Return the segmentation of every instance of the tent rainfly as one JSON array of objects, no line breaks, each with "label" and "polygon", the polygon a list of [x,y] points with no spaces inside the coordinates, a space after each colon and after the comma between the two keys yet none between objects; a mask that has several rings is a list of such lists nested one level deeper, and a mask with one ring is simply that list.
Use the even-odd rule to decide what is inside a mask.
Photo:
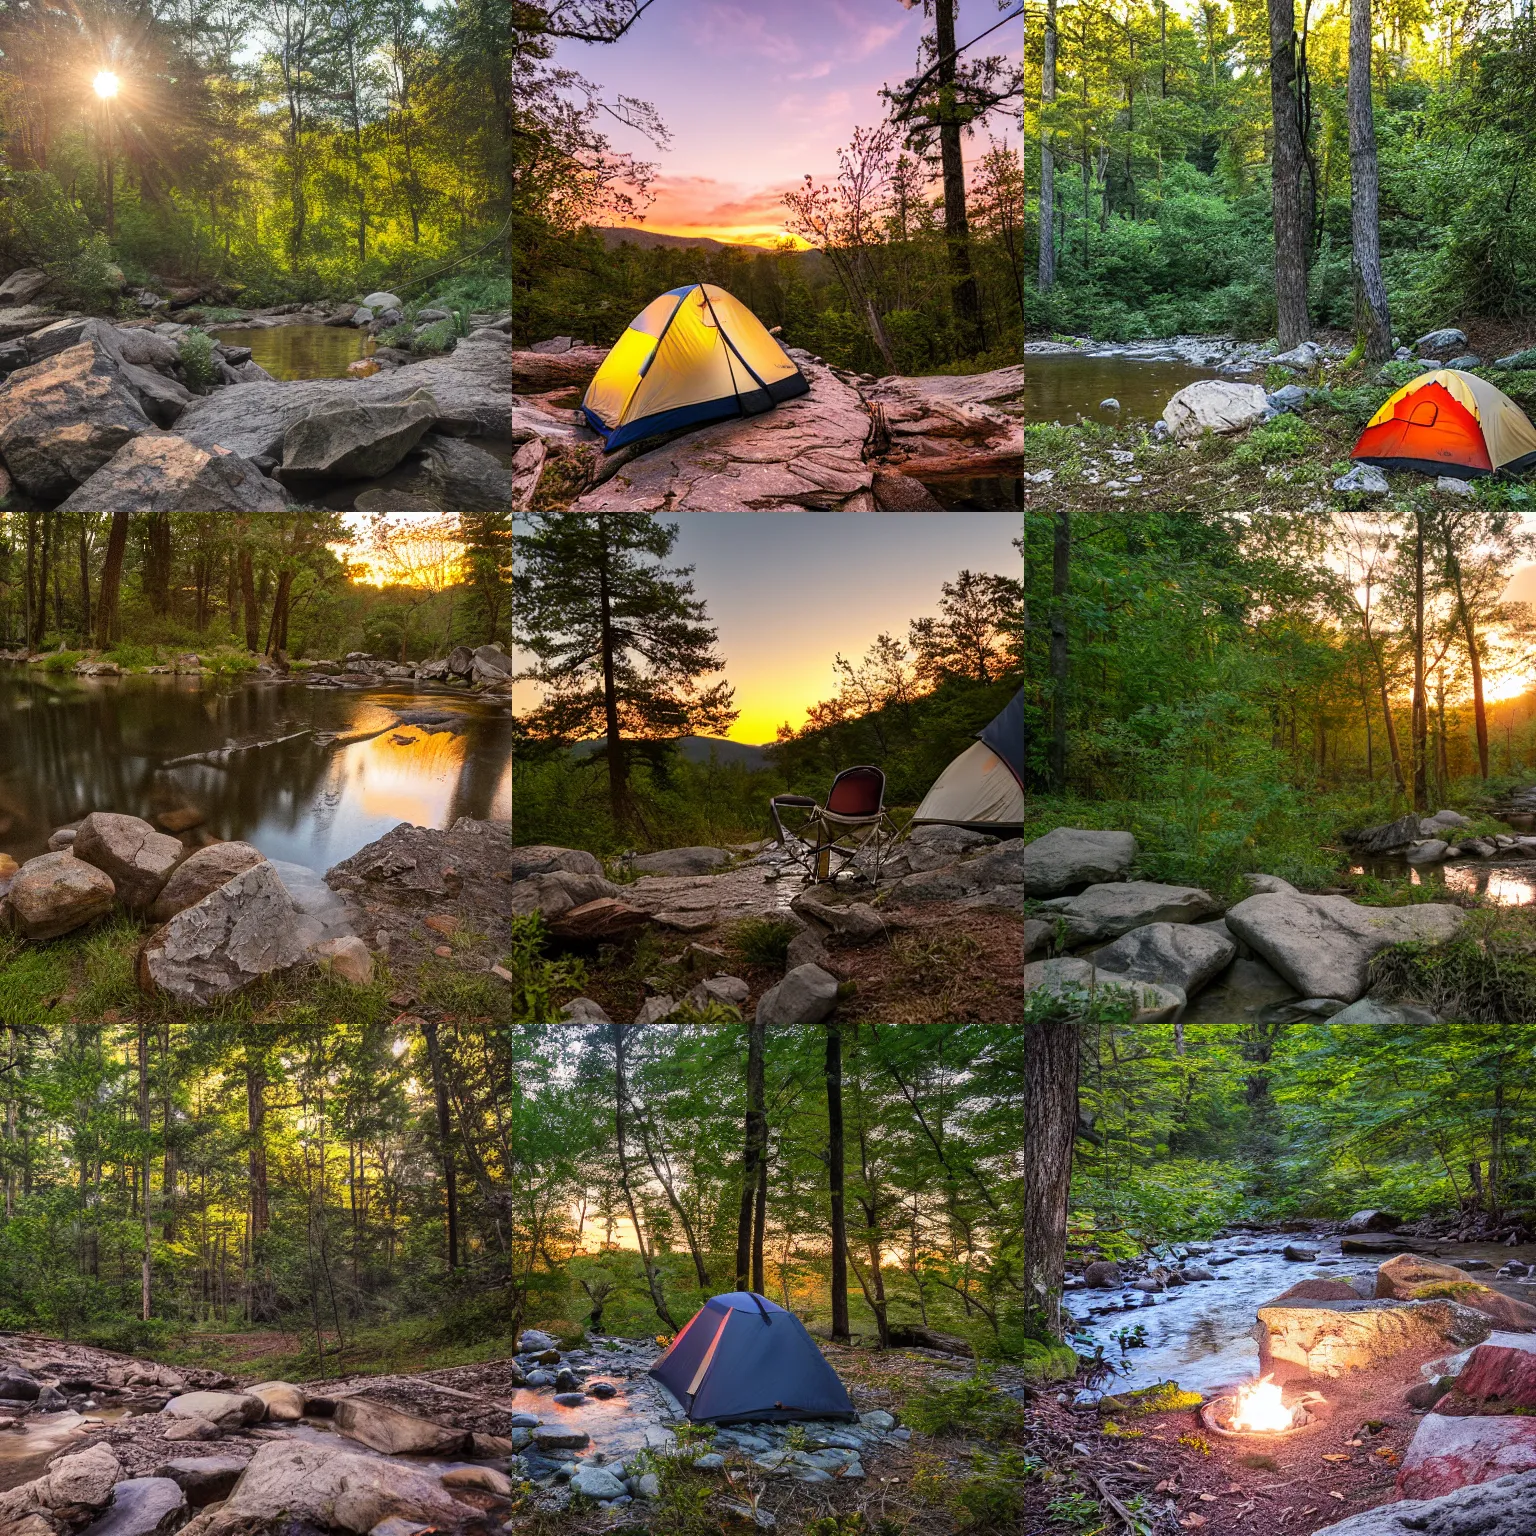
[{"label": "tent rainfly", "polygon": [[652,301],[631,323],[607,355],[585,394],[582,409],[590,426],[604,437],[607,452],[644,437],[725,418],[758,414],[810,390],[809,382],[749,308],[719,286],[699,283],[671,290]]},{"label": "tent rainfly", "polygon": [[976,740],[948,765],[924,798],[913,817],[912,824],[950,824],[989,834],[1021,834],[1024,815],[1024,741],[1023,688],[978,736]]},{"label": "tent rainfly", "polygon": [[1390,396],[1367,424],[1353,449],[1353,459],[1387,468],[1469,480],[1502,472],[1517,473],[1536,465],[1536,429],[1519,406],[1491,383],[1475,375],[1455,369],[1440,369],[1422,374]]},{"label": "tent rainfly", "polygon": [[817,1420],[855,1421],[858,1415],[843,1385],[798,1318],[756,1292],[733,1292],[711,1297],[678,1334],[649,1371],[678,1400],[694,1423]]}]

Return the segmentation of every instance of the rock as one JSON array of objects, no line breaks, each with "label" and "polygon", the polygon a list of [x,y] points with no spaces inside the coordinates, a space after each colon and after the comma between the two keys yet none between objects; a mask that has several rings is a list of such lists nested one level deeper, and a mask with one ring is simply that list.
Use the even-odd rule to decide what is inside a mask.
[{"label": "rock", "polygon": [[564,1449],[580,1449],[588,1445],[590,1437],[585,1431],[565,1425],[549,1424],[539,1424],[533,1431],[534,1444],[540,1452]]},{"label": "rock", "polygon": [[309,952],[326,971],[353,986],[366,986],[372,983],[374,975],[373,957],[361,939],[351,935],[326,939],[312,946]]},{"label": "rock", "polygon": [[567,912],[601,900],[619,901],[619,887],[599,877],[571,874],[564,871],[555,871],[548,874],[531,876],[516,882],[511,901],[512,915],[529,915],[536,912],[548,919],[553,919]]},{"label": "rock", "polygon": [[502,460],[464,439],[428,432],[417,444],[425,477],[447,506],[455,511],[487,511],[503,509],[513,500],[513,472]]},{"label": "rock", "polygon": [[1339,1024],[1367,1024],[1390,1025],[1431,1024],[1437,1021],[1432,1011],[1408,1004],[1390,1004],[1367,997],[1360,999],[1333,1016],[1332,1022]]},{"label": "rock", "polygon": [[204,1007],[267,974],[294,966],[304,958],[297,914],[288,893],[271,862],[264,861],[238,874],[192,906],[182,910],[147,938],[139,953],[139,981],[145,991],[156,989],[185,1002]]},{"label": "rock", "polygon": [[172,1397],[161,1410],[162,1414],[173,1419],[202,1419],[221,1429],[233,1429],[260,1422],[266,1412],[266,1404],[260,1397],[247,1393],[198,1390]]},{"label": "rock", "polygon": [[1114,939],[1149,924],[1171,924],[1192,923],[1218,910],[1211,896],[1203,890],[1144,881],[1123,881],[1112,884],[1092,885],[1076,896],[1054,898],[1045,903],[1048,921],[1064,921],[1071,942],[1082,943]]},{"label": "rock", "polygon": [[[526,1329],[519,1336],[516,1342],[517,1349],[520,1354],[541,1353],[551,1350],[558,1352],[562,1347],[561,1340],[546,1332],[534,1329]],[[537,1423],[536,1419],[526,1427],[534,1427]]]},{"label": "rock", "polygon": [[1319,1529],[1313,1536],[1528,1536],[1536,1527],[1536,1473],[1527,1472],[1508,1475],[1429,1500],[1408,1500],[1384,1504],[1338,1523]]},{"label": "rock", "polygon": [[942,510],[942,505],[922,481],[902,471],[877,466],[873,471],[872,490],[876,508],[882,511],[919,511]]},{"label": "rock", "polygon": [[1169,401],[1161,417],[1177,443],[1196,442],[1205,432],[1228,433],[1244,430],[1264,419],[1266,403],[1263,387],[1224,379],[1197,380],[1178,391]]},{"label": "rock", "polygon": [[1261,956],[1305,996],[1332,996],[1351,1003],[1365,992],[1369,959],[1392,944],[1413,940],[1435,943],[1452,937],[1465,919],[1462,910],[1447,904],[1431,903],[1391,909],[1362,907],[1341,896],[1259,894],[1238,903],[1225,914],[1229,931]]},{"label": "rock", "polygon": [[365,297],[362,301],[363,306],[375,312],[388,309],[400,310],[403,306],[402,300],[395,295],[386,291],[377,291]]},{"label": "rock", "polygon": [[0,386],[0,457],[17,484],[30,495],[54,503],[64,498],[108,463],[124,444],[153,426],[122,377],[121,365],[94,338],[11,373]]},{"label": "rock", "polygon": [[37,1400],[41,1391],[39,1383],[28,1375],[8,1371],[0,1375],[0,1400],[8,1402],[33,1402]]},{"label": "rock", "polygon": [[1471,498],[1474,494],[1474,488],[1470,481],[1456,477],[1443,475],[1436,478],[1435,489],[1443,494],[1447,494],[1460,498]]},{"label": "rock", "polygon": [[791,910],[802,917],[829,930],[848,945],[857,946],[873,942],[887,935],[885,921],[874,908],[863,902],[841,902],[830,899],[823,887],[810,886],[796,894],[790,902]]},{"label": "rock", "polygon": [[873,509],[873,473],[861,455],[869,430],[869,416],[858,393],[819,364],[800,363],[811,390],[760,415],[715,423],[629,460],[611,478],[584,493],[569,509],[574,512],[621,511],[768,511]]},{"label": "rock", "polygon": [[1521,1416],[1450,1417],[1429,1412],[1420,1423],[1404,1455],[1397,1479],[1398,1496],[1407,1499],[1428,1499],[1514,1473],[1536,1471],[1536,1422]]},{"label": "rock", "polygon": [[1365,854],[1372,855],[1388,854],[1402,850],[1419,841],[1422,835],[1419,818],[1411,813],[1391,822],[1348,835],[1348,841]]},{"label": "rock", "polygon": [[[1352,1214],[1344,1224],[1342,1230],[1349,1233],[1360,1233],[1390,1231],[1401,1224],[1401,1218],[1386,1209],[1368,1208]],[[1338,1019],[1344,1015],[1337,1015]]]},{"label": "rock", "polygon": [[580,905],[570,907],[549,918],[546,924],[546,932],[550,938],[569,944],[594,944],[600,942],[616,942],[652,925],[653,915],[613,897],[601,897]]},{"label": "rock", "polygon": [[196,397],[183,384],[152,369],[124,362],[120,366],[121,379],[138,401],[151,421],[159,428],[172,428],[187,405]]},{"label": "rock", "polygon": [[1259,1373],[1272,1372],[1280,1382],[1306,1376],[1337,1377],[1354,1370],[1367,1369],[1406,1351],[1417,1351],[1447,1343],[1465,1345],[1481,1342],[1492,1329],[1488,1318],[1446,1299],[1402,1303],[1382,1300],[1273,1305],[1258,1308]]},{"label": "rock", "polygon": [[473,654],[470,674],[472,683],[477,686],[495,684],[511,680],[511,658],[494,646],[481,646]]},{"label": "rock", "polygon": [[225,451],[208,451],[177,435],[145,433],[126,442],[110,459],[67,497],[60,510],[83,511],[113,511],[125,508],[147,511],[191,510],[245,512],[283,511],[293,503],[289,492],[249,460]]},{"label": "rock", "polygon": [[360,328],[372,322],[374,318],[374,310],[368,306],[357,306],[352,312],[349,321],[352,326]]},{"label": "rock", "polygon": [[1311,1263],[1318,1258],[1318,1249],[1288,1244],[1282,1249],[1282,1255],[1287,1261]]},{"label": "rock", "polygon": [[757,1006],[756,1022],[770,1026],[818,1023],[830,1017],[837,1005],[838,982],[836,978],[816,964],[806,964],[788,972],[783,980],[763,994]]},{"label": "rock", "polygon": [[432,427],[445,435],[506,438],[512,407],[508,336],[489,330],[476,330],[447,355],[362,380],[325,379],[242,383],[219,389],[189,406],[177,423],[178,433],[203,447],[221,446],[248,459],[280,461],[286,429],[330,403],[352,406],[399,403],[426,390],[433,403]]},{"label": "rock", "polygon": [[287,428],[283,436],[282,469],[288,477],[364,478],[384,475],[402,461],[436,419],[436,405],[429,392],[422,391],[396,403],[333,403],[322,406]]},{"label": "rock", "polygon": [[260,1383],[245,1389],[246,1394],[260,1398],[266,1407],[265,1420],[269,1422],[286,1422],[297,1421],[304,1416],[306,1400],[304,1391],[299,1387],[284,1381],[274,1380]]},{"label": "rock", "polygon": [[1444,809],[1436,812],[1431,816],[1421,819],[1420,830],[1426,836],[1437,835],[1441,832],[1451,829],[1468,828],[1471,824],[1465,816],[1453,810]]},{"label": "rock", "polygon": [[38,269],[21,268],[11,272],[0,285],[0,306],[28,305],[47,288],[52,280],[48,274]]},{"label": "rock", "polygon": [[1289,384],[1266,394],[1266,406],[1275,413],[1300,413],[1307,401],[1310,393],[1306,387],[1296,384]]},{"label": "rock", "polygon": [[612,1021],[599,1004],[589,998],[579,997],[564,1004],[561,1012],[568,1022],[585,1023],[611,1023]]},{"label": "rock", "polygon": [[1087,1288],[1100,1289],[1118,1289],[1122,1283],[1121,1270],[1113,1261],[1099,1260],[1089,1264],[1084,1270],[1084,1281]]},{"label": "rock", "polygon": [[[1361,1299],[1357,1291],[1346,1281],[1321,1278],[1314,1278],[1298,1282],[1266,1304],[1276,1306],[1305,1300],[1322,1301],[1356,1301]],[[1288,1250],[1285,1257],[1291,1257]]]},{"label": "rock", "polygon": [[732,855],[726,850],[712,847],[696,846],[666,850],[638,855],[629,861],[632,867],[641,873],[665,876],[679,876],[708,874],[731,862]]},{"label": "rock", "polygon": [[676,1000],[669,995],[662,993],[646,998],[633,1022],[639,1025],[646,1025],[664,1022],[668,1022],[679,1005]]},{"label": "rock", "polygon": [[[452,1530],[473,1512],[453,1499],[433,1474],[384,1458],[295,1440],[263,1443],[217,1516],[215,1529],[249,1530],[301,1521],[312,1527],[339,1529],[363,1536],[391,1516]],[[203,1536],[194,1525],[193,1536]]]},{"label": "rock", "polygon": [[1161,921],[1133,929],[1091,955],[1092,963],[1102,972],[1111,972],[1158,986],[1176,988],[1193,997],[1234,960],[1238,947],[1222,930]]},{"label": "rock", "polygon": [[163,1463],[154,1472],[154,1478],[173,1480],[180,1488],[191,1506],[197,1508],[225,1499],[245,1470],[246,1462],[238,1457],[209,1456],[180,1458]]},{"label": "rock", "polygon": [[1493,367],[1503,369],[1515,369],[1536,368],[1536,348],[1518,351],[1495,360]]},{"label": "rock", "polygon": [[1456,1302],[1496,1321],[1501,1328],[1536,1332],[1536,1306],[1507,1296],[1491,1287],[1469,1279],[1463,1269],[1402,1252],[1379,1266],[1376,1281],[1376,1297],[1415,1300],[1452,1294]]},{"label": "rock", "polygon": [[1159,1022],[1179,1017],[1188,1002],[1183,991],[1143,981],[1114,972],[1100,972],[1090,959],[1058,957],[1028,964],[1024,968],[1024,991],[1046,990],[1061,998],[1107,988],[1121,989],[1131,997],[1136,1007],[1135,1022]]},{"label": "rock", "polygon": [[1446,857],[1449,845],[1442,840],[1430,839],[1411,847],[1405,856],[1406,861],[1411,864],[1425,864],[1442,862]]},{"label": "rock", "polygon": [[222,1432],[216,1424],[200,1416],[180,1419],[160,1430],[160,1438],[169,1441],[214,1441],[221,1438]]},{"label": "rock", "polygon": [[1462,1397],[1479,1403],[1496,1402],[1507,1410],[1536,1408],[1536,1354],[1529,1339],[1522,1339],[1519,1348],[1498,1342],[1502,1335],[1495,1333],[1489,1340],[1473,1348],[1466,1363],[1455,1376],[1455,1387]]},{"label": "rock", "polygon": [[815,965],[824,968],[831,958],[818,931],[807,928],[798,933],[790,940],[786,953],[786,972],[805,965]]},{"label": "rock", "polygon": [[238,874],[262,862],[264,856],[250,844],[239,841],[214,843],[189,855],[177,865],[149,908],[147,915],[152,922],[165,922],[178,913],[195,904]]},{"label": "rock", "polygon": [[485,1466],[463,1466],[450,1469],[441,1474],[440,1480],[444,1487],[451,1489],[466,1488],[477,1489],[503,1497],[510,1497],[513,1485],[505,1474],[493,1468]]},{"label": "rock", "polygon": [[719,976],[706,979],[693,988],[684,999],[684,1004],[701,1011],[713,1001],[740,1009],[744,1007],[750,995],[750,987],[744,980],[730,976]]},{"label": "rock", "polygon": [[581,1463],[569,1482],[573,1492],[598,1500],[608,1500],[620,1497],[626,1492],[623,1482],[604,1467]]},{"label": "rock", "polygon": [[1322,355],[1322,350],[1315,342],[1305,341],[1285,352],[1279,353],[1267,360],[1273,364],[1284,367],[1294,372],[1306,373],[1312,371],[1317,365]]},{"label": "rock", "polygon": [[365,1398],[352,1396],[337,1398],[334,1419],[337,1428],[345,1435],[387,1455],[455,1455],[468,1447],[468,1432],[408,1414]]},{"label": "rock", "polygon": [[1138,850],[1133,835],[1123,832],[1059,828],[1027,844],[1025,849],[1023,883],[1026,896],[1053,897],[1073,889],[1095,884],[1125,879]]},{"label": "rock", "polygon": [[1480,367],[1483,361],[1477,354],[1469,352],[1450,359],[1445,365],[1449,369],[1466,371]]},{"label": "rock", "polygon": [[1464,332],[1456,328],[1444,328],[1426,333],[1413,343],[1413,351],[1421,357],[1449,357],[1463,350],[1468,342]]},{"label": "rock", "polygon": [[1389,494],[1390,488],[1385,472],[1376,465],[1357,463],[1348,473],[1333,480],[1332,487],[1336,492],[1376,496]]},{"label": "rock", "polygon": [[148,822],[133,816],[114,813],[92,812],[81,821],[70,849],[75,858],[96,866],[112,878],[118,900],[131,911],[144,912],[151,906],[186,851],[178,839],[156,831]]},{"label": "rock", "polygon": [[28,859],[12,880],[7,894],[12,923],[18,933],[29,939],[50,939],[78,928],[110,911],[116,890],[110,877],[97,867],[75,857],[70,848]]},{"label": "rock", "polygon": [[154,1536],[177,1529],[187,1504],[182,1488],[173,1479],[162,1477],[141,1477],[118,1482],[113,1489],[112,1505],[103,1516],[86,1528],[91,1536]]}]

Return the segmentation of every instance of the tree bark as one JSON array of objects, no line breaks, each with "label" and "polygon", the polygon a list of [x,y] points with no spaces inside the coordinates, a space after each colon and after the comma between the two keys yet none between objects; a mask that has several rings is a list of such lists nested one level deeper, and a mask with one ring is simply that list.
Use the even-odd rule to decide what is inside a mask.
[{"label": "tree bark", "polygon": [[434,1094],[440,1157],[444,1183],[446,1210],[448,1268],[451,1275],[459,1266],[458,1210],[455,1168],[452,1147],[447,1084],[441,1054],[436,1021],[424,1018],[422,1022],[422,1033],[427,1047]]},{"label": "tree bark", "polygon": [[749,1290],[752,1277],[754,1210],[759,1178],[759,1162],[765,1153],[766,1139],[766,1119],[764,1109],[764,1039],[766,1026],[755,1020],[747,1025],[746,1112],[744,1126],[744,1157],[739,1211],[735,1273],[736,1289]]},{"label": "tree bark", "polygon": [[1071,537],[1070,512],[1064,508],[1057,511],[1054,525],[1049,664],[1052,687],[1052,739],[1049,751],[1049,772],[1054,793],[1064,793],[1066,786],[1067,739],[1067,697],[1069,669],[1067,600],[1070,586]]},{"label": "tree bark", "polygon": [[255,655],[259,649],[259,613],[254,582],[253,553],[248,544],[241,548],[239,556],[239,581],[244,621],[245,639],[247,651]]},{"label": "tree bark", "polygon": [[971,261],[961,125],[956,100],[957,50],[955,16],[957,0],[935,0],[936,36],[940,101],[940,143],[946,232],[952,288],[952,309],[963,348],[969,353],[979,352],[984,345],[981,301]]},{"label": "tree bark", "polygon": [[1388,299],[1381,266],[1379,214],[1379,179],[1372,93],[1372,0],[1351,0],[1347,100],[1350,151],[1352,246],[1356,283],[1357,327],[1364,333],[1366,361],[1377,365],[1392,355],[1392,331]]},{"label": "tree bark", "polygon": [[151,1225],[150,1208],[151,1186],[151,1162],[149,1153],[150,1107],[148,1076],[148,1022],[141,1011],[138,1029],[138,1062],[139,1122],[141,1137],[141,1161],[143,1173],[143,1203],[142,1207],[143,1239],[141,1274],[141,1317],[147,1322],[151,1315]]},{"label": "tree bark", "polygon": [[659,1275],[648,1248],[633,1189],[629,1166],[626,1131],[627,1077],[625,1067],[625,1025],[611,1025],[615,1059],[615,1136],[621,1183],[635,1233],[637,1246],[653,1304],[658,1316],[674,1331],[678,1326],[668,1307],[660,1285]]},{"label": "tree bark", "polygon": [[1427,810],[1427,719],[1425,648],[1425,512],[1415,509],[1413,650],[1414,654],[1414,676],[1412,700],[1412,747],[1414,758],[1413,785],[1413,809],[1420,811]]},{"label": "tree bark", "polygon": [[1059,1337],[1073,1148],[1078,1116],[1078,1042],[1075,1022],[1052,1020],[1026,1026],[1024,1082],[1024,1158],[1023,1280],[1026,1306],[1037,1312],[1050,1335]]},{"label": "tree bark", "polygon": [[129,513],[125,512],[113,512],[104,560],[97,614],[96,648],[103,651],[110,646],[117,625],[120,588],[128,530]]},{"label": "tree bark", "polygon": [[1307,165],[1298,94],[1300,84],[1297,65],[1294,0],[1267,0],[1270,47],[1270,75],[1273,136],[1272,193],[1278,340],[1282,351],[1294,348],[1311,336],[1307,296],[1308,255],[1312,231],[1302,184]]},{"label": "tree bark", "polygon": [[831,1260],[830,1271],[831,1297],[831,1335],[834,1340],[845,1340],[851,1337],[849,1313],[846,1246],[845,1169],[841,1026],[832,1022],[826,1026],[825,1075],[828,1116],[828,1150]]},{"label": "tree bark", "polygon": [[[1054,227],[1055,220],[1054,169],[1051,131],[1041,122],[1041,172],[1038,214],[1039,241],[1038,288],[1043,295],[1054,286],[1056,271]],[[1056,0],[1046,0],[1044,29],[1041,92],[1042,120],[1055,101],[1058,36],[1057,31]]]},{"label": "tree bark", "polygon": [[628,768],[618,711],[616,676],[616,644],[612,621],[612,596],[609,585],[608,546],[608,526],[606,517],[599,515],[597,522],[599,546],[598,568],[606,749],[610,812],[616,828],[624,826],[629,819]]},{"label": "tree bark", "polygon": [[79,567],[82,610],[82,638],[88,640],[92,631],[91,616],[91,589],[90,584],[88,514],[83,512],[79,514]]},{"label": "tree bark", "polygon": [[1465,593],[1462,569],[1454,544],[1454,534],[1449,526],[1442,524],[1447,570],[1451,578],[1456,599],[1458,616],[1468,655],[1473,694],[1474,720],[1481,777],[1486,781],[1490,775],[1489,737],[1480,652],[1480,644]]}]

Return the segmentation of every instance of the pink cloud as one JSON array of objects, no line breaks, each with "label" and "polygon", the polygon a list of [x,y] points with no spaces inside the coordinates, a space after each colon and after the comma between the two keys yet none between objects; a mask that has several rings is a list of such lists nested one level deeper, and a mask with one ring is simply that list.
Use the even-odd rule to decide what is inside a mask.
[{"label": "pink cloud", "polygon": [[798,44],[784,33],[771,31],[766,18],[758,13],[744,11],[734,5],[716,3],[706,7],[697,34],[700,44],[712,51],[722,54],[746,54],[779,63],[794,62],[802,56]]},{"label": "pink cloud", "polygon": [[830,62],[824,61],[811,67],[810,69],[789,74],[787,78],[793,81],[817,79],[824,78],[831,72],[832,66]]},{"label": "pink cloud", "polygon": [[772,231],[783,230],[786,213],[782,200],[784,193],[799,187],[799,182],[786,182],[759,187],[748,187],[703,176],[660,176],[653,183],[655,198],[647,210],[643,228],[669,233],[710,233],[735,230]]}]

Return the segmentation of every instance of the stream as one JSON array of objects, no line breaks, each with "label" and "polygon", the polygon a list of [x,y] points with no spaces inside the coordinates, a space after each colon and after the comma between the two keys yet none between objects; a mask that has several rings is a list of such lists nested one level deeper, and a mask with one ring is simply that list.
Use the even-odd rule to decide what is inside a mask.
[{"label": "stream", "polygon": [[1399,858],[1382,857],[1357,860],[1350,865],[1351,874],[1367,873],[1386,879],[1401,879],[1406,869],[1409,882],[1416,886],[1439,887],[1448,892],[1468,896],[1479,896],[1498,906],[1521,906],[1536,903],[1536,859],[1500,863],[1498,859],[1455,860],[1436,865],[1407,865]]},{"label": "stream", "polygon": [[294,325],[213,327],[211,333],[227,345],[251,347],[252,359],[275,378],[283,380],[346,377],[348,364],[373,352],[375,340],[360,328],[311,324]]},{"label": "stream", "polygon": [[[1215,368],[1199,367],[1181,361],[1140,359],[1117,355],[1098,357],[1074,353],[1031,354],[1026,358],[1027,384],[1024,396],[1025,421],[1057,421],[1068,425],[1084,419],[1113,423],[1152,420],[1160,416],[1170,397],[1179,389],[1199,379],[1230,376]],[[1108,397],[1119,400],[1119,411],[1102,408],[1100,402]]]},{"label": "stream", "polygon": [[0,1493],[12,1489],[41,1475],[54,1454],[80,1431],[91,1425],[123,1418],[130,1412],[125,1408],[92,1409],[87,1415],[69,1411],[26,1417],[17,1429],[0,1431]]},{"label": "stream", "polygon": [[[1173,1288],[1148,1298],[1137,1290],[1080,1290],[1067,1293],[1066,1306],[1084,1336],[1104,1344],[1106,1358],[1124,1359],[1130,1371],[1105,1383],[1105,1390],[1134,1389],[1170,1379],[1205,1394],[1257,1376],[1258,1350],[1253,1334],[1256,1309],[1303,1279],[1373,1277],[1379,1264],[1396,1250],[1366,1255],[1341,1255],[1339,1236],[1318,1237],[1270,1233],[1235,1237],[1206,1244],[1179,1245],[1181,1251],[1199,1254],[1197,1262],[1213,1270],[1218,1279]],[[1420,1241],[1414,1249],[1450,1264],[1469,1259],[1485,1260],[1496,1268],[1512,1259],[1536,1263],[1536,1246]],[[1536,1302],[1536,1285],[1495,1278],[1492,1269],[1477,1271],[1475,1279],[1517,1299]],[[1121,1352],[1113,1331],[1139,1324],[1146,1329],[1147,1347]],[[1303,1245],[1319,1252],[1316,1262],[1292,1262],[1281,1256],[1285,1244]]]}]

